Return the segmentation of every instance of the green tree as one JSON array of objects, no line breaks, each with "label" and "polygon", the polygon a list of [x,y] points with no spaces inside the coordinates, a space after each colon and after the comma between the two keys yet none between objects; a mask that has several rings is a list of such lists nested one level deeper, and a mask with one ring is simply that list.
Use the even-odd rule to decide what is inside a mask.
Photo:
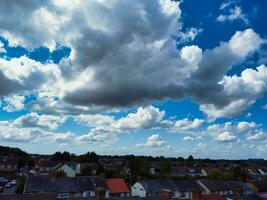
[{"label": "green tree", "polygon": [[17,179],[16,190],[14,191],[18,194],[22,194],[24,189],[25,181],[25,177],[21,177]]},{"label": "green tree", "polygon": [[57,177],[65,177],[68,175],[62,170],[60,170],[56,172],[55,175]]},{"label": "green tree", "polygon": [[212,170],[209,174],[209,178],[215,180],[219,179],[223,176],[222,175],[220,171],[215,169],[216,170]]},{"label": "green tree", "polygon": [[171,171],[171,163],[168,161],[164,159],[165,160],[161,160],[160,165],[160,176],[165,177],[170,175]]}]

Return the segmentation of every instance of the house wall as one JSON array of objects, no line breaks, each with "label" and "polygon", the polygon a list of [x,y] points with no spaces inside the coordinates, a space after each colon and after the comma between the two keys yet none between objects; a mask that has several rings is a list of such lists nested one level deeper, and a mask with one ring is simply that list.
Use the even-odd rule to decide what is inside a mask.
[{"label": "house wall", "polygon": [[96,196],[95,192],[93,191],[85,191],[82,193],[82,197],[92,197]]},{"label": "house wall", "polygon": [[146,197],[146,192],[144,188],[141,183],[137,182],[131,187],[131,192],[132,196]]},{"label": "house wall", "polygon": [[69,177],[75,177],[75,171],[67,165],[64,165],[60,167],[60,169],[59,167],[57,171],[61,171],[61,170],[65,172],[68,178]]},{"label": "house wall", "polygon": [[192,199],[192,193],[190,192],[182,192],[176,191],[174,194],[174,198],[183,199]]}]

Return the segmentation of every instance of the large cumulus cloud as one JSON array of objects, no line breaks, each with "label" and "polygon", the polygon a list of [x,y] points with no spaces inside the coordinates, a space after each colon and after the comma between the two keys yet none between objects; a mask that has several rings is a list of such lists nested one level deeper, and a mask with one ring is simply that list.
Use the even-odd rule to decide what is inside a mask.
[{"label": "large cumulus cloud", "polygon": [[[233,117],[240,113],[266,91],[266,87],[260,87],[249,97],[245,90],[238,95],[228,90],[231,80],[235,78],[238,84],[244,84],[244,78],[226,77],[226,73],[233,65],[241,63],[263,43],[263,39],[251,29],[236,32],[227,42],[222,42],[218,47],[204,51],[196,45],[185,46],[180,49],[176,48],[177,37],[186,35],[181,33],[181,24],[179,2],[169,0],[133,1],[118,0],[110,1],[103,0],[89,1],[67,1],[63,0],[39,2],[28,0],[22,3],[14,1],[2,1],[0,8],[0,22],[5,25],[0,27],[0,34],[8,39],[11,45],[20,45],[30,48],[45,46],[53,49],[57,43],[71,48],[71,55],[60,62],[58,66],[34,63],[27,58],[23,58],[27,65],[25,68],[18,68],[21,75],[7,67],[15,60],[7,61],[1,60],[0,83],[0,95],[2,96],[18,93],[37,91],[37,101],[31,103],[28,107],[34,111],[69,113],[76,114],[82,112],[96,112],[101,110],[144,104],[169,98],[191,98],[201,104],[200,109],[211,118],[224,117]],[[240,105],[235,113],[230,112],[235,105]],[[262,84],[266,85],[266,74],[262,77]],[[262,66],[256,70],[265,71],[266,67]],[[250,80],[249,84],[259,84]],[[11,19],[4,23],[5,18]],[[16,60],[17,65],[21,60]],[[16,12],[16,18],[12,13]]]}]

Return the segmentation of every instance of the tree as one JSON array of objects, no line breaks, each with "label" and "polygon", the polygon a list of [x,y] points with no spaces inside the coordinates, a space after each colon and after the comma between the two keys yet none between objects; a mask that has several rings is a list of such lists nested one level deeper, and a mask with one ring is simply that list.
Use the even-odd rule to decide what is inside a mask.
[{"label": "tree", "polygon": [[55,173],[55,177],[65,177],[68,175],[62,170],[60,170]]},{"label": "tree", "polygon": [[15,192],[18,194],[22,194],[24,189],[25,181],[25,177],[21,176],[23,177],[20,177],[17,181],[16,188]]},{"label": "tree", "polygon": [[209,174],[209,178],[215,180],[220,179],[222,175],[220,171],[215,169],[216,170],[212,170]]},{"label": "tree", "polygon": [[17,168],[20,169],[22,167],[27,166],[31,168],[33,168],[35,164],[33,159],[32,157],[27,155],[28,156],[22,156],[18,158],[17,164]]},{"label": "tree", "polygon": [[233,170],[233,178],[236,180],[238,180],[241,176],[242,171],[241,167],[237,166],[239,167],[234,167]]},{"label": "tree", "polygon": [[94,152],[86,152],[88,153],[78,156],[77,160],[79,161],[77,162],[88,163],[98,163],[99,161],[99,156]]},{"label": "tree", "polygon": [[67,162],[71,161],[71,154],[69,152],[65,151],[62,153],[58,151],[59,152],[54,153],[51,157],[51,160],[54,161],[60,161]]},{"label": "tree", "polygon": [[193,162],[194,160],[193,156],[191,155],[190,155],[187,160],[190,162]]},{"label": "tree", "polygon": [[178,157],[177,160],[179,162],[184,162],[184,158],[182,157]]},{"label": "tree", "polygon": [[192,155],[191,154],[188,158],[187,157],[186,164],[188,167],[192,167],[194,163],[194,159]]},{"label": "tree", "polygon": [[162,160],[160,163],[160,176],[164,177],[170,175],[171,171],[171,164],[170,162],[166,160]]}]

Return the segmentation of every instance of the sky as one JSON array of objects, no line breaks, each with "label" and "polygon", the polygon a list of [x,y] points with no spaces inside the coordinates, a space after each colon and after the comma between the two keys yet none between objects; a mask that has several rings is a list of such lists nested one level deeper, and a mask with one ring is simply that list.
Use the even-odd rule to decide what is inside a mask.
[{"label": "sky", "polygon": [[196,158],[227,159],[267,158],[267,28],[266,17],[267,3],[262,0],[207,0],[203,1],[187,0],[176,1],[166,0],[94,0],[90,1],[76,0],[52,0],[42,1],[30,0],[18,1],[2,0],[0,4],[0,145],[20,148],[31,153],[51,154],[57,151],[67,151],[78,154],[92,151],[107,155],[124,155],[128,154],[176,157],[192,155]]}]

